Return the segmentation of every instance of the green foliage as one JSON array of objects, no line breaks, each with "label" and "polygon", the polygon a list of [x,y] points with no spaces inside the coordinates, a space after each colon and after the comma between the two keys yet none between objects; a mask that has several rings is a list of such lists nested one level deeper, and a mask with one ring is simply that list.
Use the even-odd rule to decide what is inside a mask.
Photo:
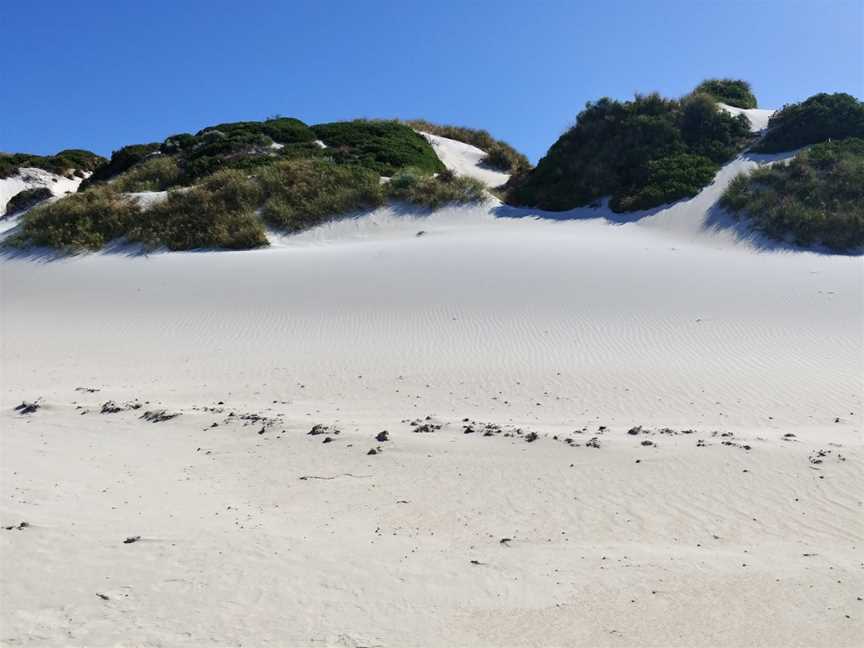
[{"label": "green foliage", "polygon": [[55,202],[36,207],[23,217],[21,230],[6,242],[18,247],[33,246],[47,246],[66,251],[97,250],[110,241],[123,236],[129,229],[133,221],[140,213],[140,209],[134,201],[108,187],[99,187],[87,192],[73,194]]},{"label": "green foliage", "polygon": [[257,182],[236,170],[225,170],[214,174],[199,186],[186,190],[182,189],[169,192],[167,200],[148,209],[132,225],[126,234],[127,240],[140,242],[149,247],[166,247],[170,250],[185,250],[205,248],[246,249],[266,246],[268,243],[263,225],[254,212],[262,201],[262,191]]},{"label": "green foliage", "polygon": [[496,140],[488,131],[451,125],[441,125],[419,119],[405,121],[404,123],[416,130],[463,142],[479,148],[487,153],[484,163],[491,168],[507,172],[515,173],[529,170],[531,166],[529,160],[507,143],[500,140]]},{"label": "green foliage", "polygon": [[279,162],[261,170],[259,181],[266,197],[261,216],[272,226],[290,232],[300,231],[346,213],[373,208],[383,203],[383,196],[379,176],[366,168],[350,165],[338,165],[330,161],[297,159]]},{"label": "green foliage", "polygon": [[617,212],[624,212],[645,209],[680,199],[694,196],[714,178],[719,166],[708,158],[698,155],[682,153],[650,161],[648,165],[648,179],[633,195],[616,195],[610,202],[610,207]]},{"label": "green foliage", "polygon": [[486,200],[485,186],[478,180],[465,176],[458,176],[449,171],[445,171],[435,176],[427,174],[421,170],[409,168],[401,171],[394,176],[386,186],[390,198],[434,209],[450,204],[459,204],[480,203]]},{"label": "green foliage", "polygon": [[52,197],[52,192],[46,187],[37,187],[26,189],[14,195],[7,203],[4,216],[8,216],[30,208]]},{"label": "green foliage", "polygon": [[134,166],[126,173],[120,175],[112,185],[117,191],[128,192],[161,191],[177,185],[180,178],[180,171],[176,159],[165,155],[156,155]]},{"label": "green foliage", "polygon": [[[577,118],[576,124],[559,138],[532,172],[513,177],[508,185],[507,200],[513,204],[529,205],[551,210],[564,210],[592,203],[602,197],[611,196],[610,205],[615,209],[629,209],[631,205],[647,208],[694,194],[709,181],[720,165],[729,160],[750,141],[749,121],[742,115],[734,117],[718,108],[715,102],[704,95],[689,96],[681,100],[666,99],[656,94],[636,96],[633,101],[621,102],[605,98],[587,105]],[[698,166],[690,173],[682,172],[681,165],[692,162]],[[712,164],[712,172],[708,174],[706,160]],[[666,158],[673,158],[668,163],[660,164]]]},{"label": "green foliage", "polygon": [[779,164],[758,169],[749,175],[740,175],[734,179],[721,199],[721,205],[739,215],[748,215],[756,227],[772,238],[790,240],[802,245],[820,243],[836,251],[852,250],[864,246],[864,139],[850,138],[815,145],[803,151],[787,165]]},{"label": "green foliage", "polygon": [[849,94],[841,93],[828,94],[822,93],[813,96],[801,103],[784,106],[770,118],[768,132],[755,149],[761,152],[775,152],[788,151],[831,139],[842,139],[851,137],[864,138],[864,103]]},{"label": "green foliage", "polygon": [[137,144],[123,147],[112,153],[110,160],[97,167],[91,176],[82,183],[79,190],[83,190],[95,184],[109,180],[126,171],[136,164],[159,150],[160,145],[155,143]]},{"label": "green foliage", "polygon": [[319,139],[332,149],[328,153],[337,163],[349,163],[363,166],[385,176],[392,176],[401,169],[408,167],[414,167],[430,173],[442,172],[445,168],[426,139],[410,127],[395,121],[383,121],[356,120],[344,122],[337,122],[313,126],[313,130]]},{"label": "green foliage", "polygon": [[105,159],[89,151],[78,149],[66,149],[53,156],[41,156],[23,153],[5,154],[0,153],[0,179],[16,175],[20,168],[27,167],[39,168],[58,175],[70,175],[74,172],[85,172],[92,171],[105,161]]},{"label": "green foliage", "polygon": [[213,131],[218,131],[229,137],[245,137],[264,136],[273,141],[284,144],[311,142],[316,139],[315,133],[303,122],[294,118],[274,117],[261,122],[250,121],[226,123],[208,127],[198,132],[195,137],[199,138]]},{"label": "green foliage", "polygon": [[160,146],[160,152],[166,155],[174,155],[194,147],[198,140],[194,135],[187,133],[180,133],[167,137]]},{"label": "green foliage", "polygon": [[707,94],[722,103],[744,109],[750,109],[757,108],[757,100],[748,81],[725,78],[726,79],[708,79],[699,84],[694,91],[695,94]]}]

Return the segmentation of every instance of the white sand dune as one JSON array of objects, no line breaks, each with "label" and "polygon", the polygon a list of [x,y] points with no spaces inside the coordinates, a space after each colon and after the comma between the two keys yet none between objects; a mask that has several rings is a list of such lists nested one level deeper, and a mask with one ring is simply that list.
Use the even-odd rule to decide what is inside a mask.
[{"label": "white sand dune", "polygon": [[766,129],[769,121],[775,110],[771,109],[744,109],[722,103],[718,103],[722,108],[733,115],[743,114],[747,116],[751,124],[751,130],[755,132]]},{"label": "white sand dune", "polygon": [[[722,170],[714,184],[692,200],[624,219],[602,209],[549,214],[490,205],[418,214],[391,207],[323,226],[258,251],[129,255],[110,253],[55,260],[34,254],[0,260],[2,288],[1,524],[31,526],[0,532],[0,642],[8,645],[551,646],[858,646],[864,634],[862,391],[864,387],[862,259],[773,247],[731,226],[713,204],[734,173],[762,161],[744,156]],[[502,425],[502,434],[463,433],[463,418]],[[142,421],[141,412],[164,408],[182,416],[159,424]],[[102,403],[136,400],[142,408],[100,415]],[[330,443],[305,433],[317,423],[339,426]],[[417,434],[408,420],[429,417],[442,428]],[[23,416],[13,406],[42,397],[43,408]],[[637,424],[653,434],[627,434]]]},{"label": "white sand dune", "polygon": [[[42,187],[48,187],[54,196],[62,196],[68,193],[75,193],[83,178],[74,177],[70,178],[52,173],[38,168],[25,167],[20,169],[18,173],[7,178],[0,178],[0,215],[4,214],[8,202],[17,194],[27,189]],[[5,222],[0,221],[0,235],[8,229],[9,221]]]},{"label": "white sand dune", "polygon": [[451,170],[460,175],[465,175],[477,179],[491,187],[495,187],[505,184],[510,178],[509,174],[486,167],[481,164],[486,155],[484,151],[472,145],[429,133],[421,132],[430,143],[441,161]]}]

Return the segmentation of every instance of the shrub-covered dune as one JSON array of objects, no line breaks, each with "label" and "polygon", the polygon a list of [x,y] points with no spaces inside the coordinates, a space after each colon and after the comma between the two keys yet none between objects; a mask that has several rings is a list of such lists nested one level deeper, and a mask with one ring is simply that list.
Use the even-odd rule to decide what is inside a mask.
[{"label": "shrub-covered dune", "polygon": [[[483,183],[448,172],[424,137],[408,126],[394,121],[350,121],[309,127],[296,119],[280,118],[260,122],[238,122],[205,128],[195,134],[173,135],[161,143],[125,146],[98,168],[80,193],[35,208],[25,215],[19,229],[6,243],[16,246],[48,246],[66,251],[97,250],[113,241],[123,240],[154,248],[163,247],[173,250],[204,248],[247,249],[267,245],[266,227],[294,233],[348,213],[375,208],[391,199],[433,209],[449,203],[479,202],[487,198]],[[136,200],[135,192],[168,191],[165,199],[150,203]]]},{"label": "shrub-covered dune", "polygon": [[711,181],[717,171],[751,142],[750,123],[744,115],[732,116],[718,106],[714,96],[697,92],[681,99],[667,99],[656,94],[638,95],[631,101],[623,102],[605,98],[587,105],[577,118],[576,124],[559,138],[533,171],[513,178],[509,184],[507,199],[511,204],[537,207],[557,211],[588,205],[610,195],[610,207],[618,212],[650,208],[682,198],[691,197]]},{"label": "shrub-covered dune", "polygon": [[22,168],[38,168],[59,175],[68,176],[75,175],[82,177],[107,161],[100,156],[84,149],[66,149],[52,156],[42,156],[24,153],[0,154],[0,179],[15,175]]},{"label": "shrub-covered dune", "polygon": [[864,103],[845,93],[819,93],[802,102],[785,106],[770,118],[767,135],[753,148],[760,152],[770,153],[788,151],[831,139],[842,139],[851,137],[864,138]]},{"label": "shrub-covered dune", "polygon": [[437,173],[446,169],[424,137],[410,128],[395,121],[381,121],[355,120],[348,122],[338,122],[318,125],[313,127],[315,134],[329,147],[335,149],[333,153],[340,162],[350,162],[366,167],[388,177],[393,175],[401,169],[411,167],[430,173]]},{"label": "shrub-covered dune", "polygon": [[821,244],[835,251],[844,252],[864,247],[864,139],[850,138],[843,140],[820,143],[805,150],[787,164],[775,164],[735,178],[721,199],[721,204],[736,215],[749,217],[754,226],[772,238],[792,241],[801,245]]}]

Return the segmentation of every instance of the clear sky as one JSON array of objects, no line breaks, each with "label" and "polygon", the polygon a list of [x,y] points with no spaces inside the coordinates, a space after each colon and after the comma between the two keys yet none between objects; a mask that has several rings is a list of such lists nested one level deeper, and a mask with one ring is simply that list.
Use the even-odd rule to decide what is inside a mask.
[{"label": "clear sky", "polygon": [[636,92],[657,90],[672,97],[684,94],[705,77],[726,76],[749,79],[762,107],[776,107],[826,90],[864,96],[864,0],[421,0],[145,0],[41,0],[37,2],[2,0],[0,4],[0,150],[48,154],[64,148],[88,148],[104,155],[125,144],[161,140],[172,133],[193,131],[223,121],[262,119],[277,113],[315,123],[357,117],[414,117],[483,128],[515,145],[536,161],[573,120],[586,101],[604,96],[626,99]]}]

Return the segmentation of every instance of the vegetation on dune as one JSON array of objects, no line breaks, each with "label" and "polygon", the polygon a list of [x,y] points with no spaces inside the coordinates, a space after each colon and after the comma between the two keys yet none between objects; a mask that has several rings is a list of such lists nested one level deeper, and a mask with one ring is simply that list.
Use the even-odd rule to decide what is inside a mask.
[{"label": "vegetation on dune", "polygon": [[170,188],[166,200],[145,208],[124,192],[163,189],[176,181],[179,168],[176,156],[152,154],[110,183],[102,184],[47,205],[37,207],[25,215],[21,231],[7,242],[16,246],[44,245],[67,251],[96,250],[117,239],[143,244],[146,248],[184,250],[205,248],[248,249],[268,245],[265,224],[287,232],[295,232],[350,213],[377,207],[390,198],[434,208],[452,202],[473,202],[485,199],[483,183],[444,172],[435,176],[423,170],[398,173],[391,184],[383,184],[378,173],[364,166],[341,163],[322,157],[278,158],[251,169],[223,169],[200,180],[193,186]]},{"label": "vegetation on dune", "polygon": [[748,81],[725,78],[723,79],[706,79],[695,88],[694,94],[706,94],[725,104],[744,109],[758,108],[757,100],[750,85]]},{"label": "vegetation on dune", "polygon": [[28,167],[37,168],[59,175],[69,176],[76,175],[82,178],[84,173],[92,171],[106,160],[94,153],[81,149],[66,149],[52,156],[43,156],[21,153],[6,154],[0,153],[0,179],[9,177],[17,174],[19,169]]},{"label": "vegetation on dune", "polygon": [[778,163],[735,178],[721,199],[721,205],[739,216],[748,216],[756,227],[772,238],[792,241],[801,245],[822,244],[835,251],[849,251],[864,246],[864,139],[851,138],[817,144],[803,151],[787,164]]},{"label": "vegetation on dune", "polygon": [[266,222],[276,228],[290,232],[295,232],[314,226],[339,215],[377,207],[383,203],[384,197],[378,174],[366,168],[350,165],[338,165],[330,161],[320,160],[288,160],[264,168],[258,176],[265,198],[262,215]]},{"label": "vegetation on dune", "polygon": [[[170,136],[161,143],[127,146],[113,153],[110,161],[102,165],[84,185],[84,189],[112,180],[124,191],[141,191],[193,185],[200,180],[220,170],[239,169],[254,173],[285,160],[313,160],[330,161],[339,165],[363,166],[379,174],[390,175],[407,166],[416,166],[430,173],[444,169],[427,140],[406,126],[393,121],[366,121],[340,122],[316,126],[314,130],[297,119],[278,117],[259,122],[234,122],[208,127],[194,134],[182,133]],[[328,144],[329,148],[322,148],[316,141],[319,137]]]},{"label": "vegetation on dune", "polygon": [[864,103],[845,93],[820,93],[809,98],[803,102],[785,106],[771,117],[767,133],[754,149],[766,153],[788,151],[831,139],[864,138]]},{"label": "vegetation on dune", "polygon": [[495,139],[488,131],[451,125],[441,125],[420,119],[406,120],[404,123],[416,130],[463,142],[471,145],[482,150],[487,154],[483,161],[485,165],[491,168],[511,173],[525,172],[531,168],[529,160],[506,142]]},{"label": "vegetation on dune", "polygon": [[118,191],[111,185],[101,185],[34,209],[23,218],[21,230],[7,241],[12,247],[47,246],[67,252],[94,251],[117,239],[140,243],[150,248],[165,247],[172,250],[181,250],[212,247],[231,249],[245,249],[267,245],[263,224],[254,212],[260,201],[261,191],[259,186],[239,172],[230,170],[216,173],[198,188],[171,191],[166,201],[144,210],[135,199]]},{"label": "vegetation on dune", "polygon": [[144,160],[149,156],[159,151],[160,144],[155,143],[137,144],[125,146],[112,153],[110,160],[106,161],[95,169],[92,175],[83,182],[78,190],[84,190],[91,186],[111,179],[126,171],[136,164]]},{"label": "vegetation on dune", "polygon": [[35,188],[26,189],[14,195],[8,202],[6,206],[4,216],[9,216],[30,208],[52,197],[52,192],[46,187],[33,187]]},{"label": "vegetation on dune", "polygon": [[295,118],[275,117],[262,121],[250,121],[226,123],[207,127],[198,132],[195,137],[203,137],[209,132],[218,131],[229,137],[240,137],[261,136],[268,137],[271,141],[283,144],[294,144],[314,141],[316,137],[314,132],[303,122]]},{"label": "vegetation on dune", "polygon": [[180,179],[180,170],[175,158],[163,155],[157,155],[133,166],[127,173],[120,175],[112,185],[117,191],[128,192],[161,191],[177,185]]},{"label": "vegetation on dune", "polygon": [[513,204],[531,206],[560,211],[590,204],[605,196],[611,196],[610,205],[616,212],[654,207],[667,202],[693,196],[707,184],[722,164],[731,159],[751,141],[749,121],[742,115],[733,117],[719,108],[713,98],[704,94],[693,94],[678,100],[664,98],[655,93],[648,95],[637,95],[632,101],[622,102],[606,98],[588,104],[578,116],[575,125],[564,133],[532,171],[514,176],[507,187],[507,201]]},{"label": "vegetation on dune", "polygon": [[262,192],[259,184],[239,170],[223,170],[212,175],[200,185],[187,190],[175,190],[170,192],[166,200],[144,211],[131,223],[128,231],[124,234],[127,240],[141,243],[150,248],[166,247],[170,250],[185,250],[207,248],[240,249],[251,249],[268,245],[265,229],[260,219],[255,213],[262,200]]},{"label": "vegetation on dune", "polygon": [[485,185],[478,180],[465,176],[457,176],[448,170],[434,176],[426,174],[419,170],[409,168],[401,171],[394,176],[387,185],[387,193],[390,198],[433,209],[449,204],[459,204],[480,203],[486,200]]},{"label": "vegetation on dune", "polygon": [[647,180],[643,186],[633,193],[616,197],[609,203],[615,211],[623,212],[646,209],[654,206],[671,202],[682,197],[695,195],[698,190],[711,182],[718,169],[717,164],[707,157],[684,153],[680,153],[648,162]]},{"label": "vegetation on dune", "polygon": [[444,172],[445,168],[426,139],[411,128],[396,121],[374,120],[355,120],[343,122],[335,122],[313,126],[313,131],[332,151],[327,152],[335,162],[356,164],[370,169],[384,176],[390,177],[403,168],[413,167],[429,173]]},{"label": "vegetation on dune", "polygon": [[124,235],[129,229],[135,217],[141,212],[134,200],[107,187],[100,187],[84,192],[76,193],[55,202],[34,208],[24,216],[20,231],[5,241],[11,245],[22,247],[31,246],[46,246],[65,251],[98,250],[107,243]]}]

